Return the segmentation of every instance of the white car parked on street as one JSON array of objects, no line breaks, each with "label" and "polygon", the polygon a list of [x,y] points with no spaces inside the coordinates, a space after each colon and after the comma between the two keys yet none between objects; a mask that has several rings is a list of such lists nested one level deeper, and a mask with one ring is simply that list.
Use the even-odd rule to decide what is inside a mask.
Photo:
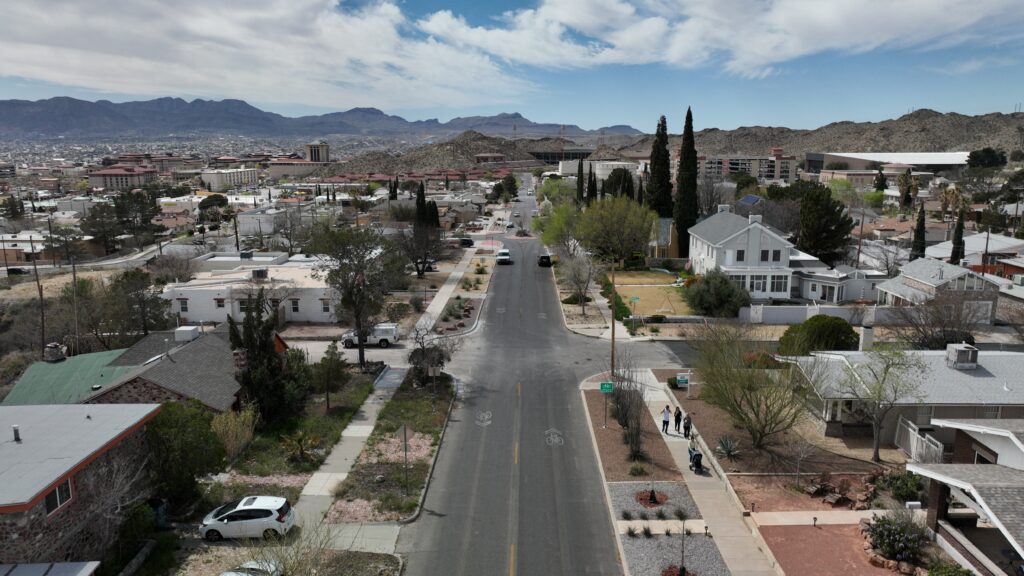
[{"label": "white car parked on street", "polygon": [[502,249],[497,252],[496,257],[496,263],[500,265],[501,264],[512,264],[512,258],[509,249]]},{"label": "white car parked on street", "polygon": [[201,537],[212,542],[218,541],[224,538],[268,538],[285,535],[294,526],[295,514],[287,499],[273,496],[248,496],[239,500],[227,503],[208,514],[201,523],[199,531]]}]

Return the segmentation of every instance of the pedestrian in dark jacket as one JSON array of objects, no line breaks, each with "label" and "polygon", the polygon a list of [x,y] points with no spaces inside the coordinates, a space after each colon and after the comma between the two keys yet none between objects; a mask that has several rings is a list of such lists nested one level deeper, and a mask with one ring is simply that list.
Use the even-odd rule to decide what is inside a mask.
[{"label": "pedestrian in dark jacket", "polygon": [[674,417],[675,431],[678,435],[680,432],[680,428],[683,417],[681,408],[677,406],[675,410]]},{"label": "pedestrian in dark jacket", "polygon": [[691,418],[688,413],[684,418],[682,422],[683,426],[683,434],[685,438],[690,438],[692,422]]}]

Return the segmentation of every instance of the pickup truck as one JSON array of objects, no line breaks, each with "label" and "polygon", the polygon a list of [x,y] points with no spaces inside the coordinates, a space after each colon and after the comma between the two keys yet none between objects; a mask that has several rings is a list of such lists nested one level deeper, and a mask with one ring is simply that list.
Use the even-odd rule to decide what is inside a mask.
[{"label": "pickup truck", "polygon": [[[378,346],[381,348],[386,348],[399,341],[400,337],[398,325],[394,323],[382,323],[374,326],[370,333],[364,340],[365,344]],[[356,347],[357,341],[355,330],[349,330],[342,335],[342,342],[344,347],[350,349]]]}]

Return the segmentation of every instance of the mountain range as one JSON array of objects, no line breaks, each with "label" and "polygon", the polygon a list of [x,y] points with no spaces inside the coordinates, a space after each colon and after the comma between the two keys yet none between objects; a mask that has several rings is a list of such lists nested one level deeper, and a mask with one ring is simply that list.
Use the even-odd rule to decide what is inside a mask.
[{"label": "mountain range", "polygon": [[640,131],[628,126],[613,126],[588,131],[575,125],[532,122],[518,113],[454,118],[446,123],[437,120],[409,121],[374,108],[354,108],[347,111],[299,117],[288,117],[261,110],[241,100],[227,99],[218,101],[197,99],[190,101],[170,97],[119,103],[102,100],[93,102],[67,97],[55,97],[39,101],[16,100],[0,100],[0,138],[50,138],[59,136],[81,139],[117,137],[148,137],[226,134],[273,137],[277,136],[308,137],[348,135],[446,137],[470,130],[484,134],[533,138],[562,135],[567,138],[595,136],[601,134],[624,136],[642,135]]}]

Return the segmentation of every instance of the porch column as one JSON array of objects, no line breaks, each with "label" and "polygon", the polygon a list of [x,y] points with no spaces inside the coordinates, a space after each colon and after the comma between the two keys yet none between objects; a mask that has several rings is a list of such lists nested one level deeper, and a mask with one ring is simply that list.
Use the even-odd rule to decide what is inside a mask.
[{"label": "porch column", "polygon": [[930,479],[929,482],[926,525],[934,531],[937,531],[939,520],[946,520],[948,513],[948,502],[950,495],[950,490],[948,486],[934,479]]}]

